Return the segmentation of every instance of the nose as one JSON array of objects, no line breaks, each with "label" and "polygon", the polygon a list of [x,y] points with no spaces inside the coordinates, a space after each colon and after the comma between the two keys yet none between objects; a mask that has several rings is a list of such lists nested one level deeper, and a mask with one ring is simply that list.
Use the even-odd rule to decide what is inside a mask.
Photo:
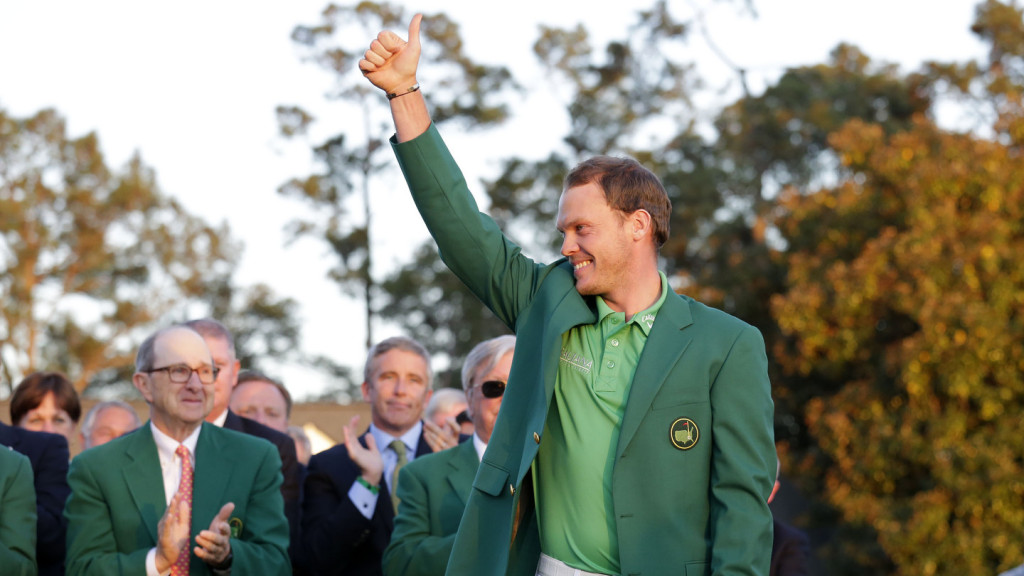
[{"label": "nose", "polygon": [[56,432],[54,423],[48,420],[43,422],[42,431],[52,433]]},{"label": "nose", "polygon": [[200,379],[197,371],[193,370],[190,375],[186,385],[190,389],[201,389],[203,385]]},{"label": "nose", "polygon": [[577,252],[578,250],[578,246],[573,236],[568,232],[564,234],[560,252],[563,256],[568,257]]}]

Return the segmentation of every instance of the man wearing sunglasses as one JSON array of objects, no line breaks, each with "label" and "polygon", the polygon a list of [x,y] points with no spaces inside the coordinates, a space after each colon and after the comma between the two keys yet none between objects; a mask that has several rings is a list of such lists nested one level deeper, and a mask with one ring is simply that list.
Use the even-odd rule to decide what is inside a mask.
[{"label": "man wearing sunglasses", "polygon": [[406,466],[399,477],[397,491],[400,502],[391,541],[384,555],[384,572],[389,576],[433,576],[444,573],[471,488],[498,415],[512,362],[516,339],[510,334],[485,341],[475,346],[467,356],[461,371],[462,385],[469,403],[467,409],[474,426],[472,441],[463,442],[455,448],[422,457]]},{"label": "man wearing sunglasses", "polygon": [[397,132],[391,142],[415,203],[447,266],[517,337],[518,344],[503,408],[474,482],[447,569],[448,575],[667,574],[766,575],[772,547],[772,516],[766,502],[775,478],[773,411],[763,338],[753,326],[674,292],[658,264],[658,251],[668,238],[671,203],[660,179],[633,159],[600,156],[583,161],[568,173],[559,199],[556,226],[563,235],[562,258],[548,265],[530,260],[479,207],[432,120],[417,78],[420,50],[420,14],[409,25],[409,42],[388,31],[378,34],[358,64],[368,81],[386,93]]},{"label": "man wearing sunglasses", "polygon": [[218,370],[202,337],[188,327],[176,326],[153,333],[139,348],[133,382],[149,406],[150,421],[137,430],[81,453],[72,462],[68,476],[71,493],[64,510],[68,521],[67,544],[67,572],[68,576],[122,574],[172,575],[243,574],[283,575],[292,573],[287,553],[288,529],[281,493],[280,458],[272,445],[263,440],[203,422],[213,405],[214,386]]}]

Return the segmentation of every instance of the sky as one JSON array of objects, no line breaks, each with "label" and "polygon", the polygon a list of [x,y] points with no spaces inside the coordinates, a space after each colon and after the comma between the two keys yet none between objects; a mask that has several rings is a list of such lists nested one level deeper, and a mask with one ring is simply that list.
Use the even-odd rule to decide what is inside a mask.
[{"label": "sky", "polygon": [[[154,2],[131,0],[0,0],[0,108],[19,118],[52,106],[66,119],[69,137],[96,131],[109,166],[120,169],[136,151],[156,172],[160,188],[212,223],[226,222],[245,247],[237,280],[244,285],[261,282],[298,301],[305,353],[326,355],[360,372],[365,354],[365,320],[360,303],[345,297],[325,275],[332,263],[323,246],[309,240],[286,245],[285,223],[305,213],[301,205],[274,192],[283,181],[311,172],[309,147],[279,138],[274,111],[279,104],[298,104],[318,112],[318,125],[325,135],[341,132],[347,119],[324,103],[332,78],[302,59],[289,37],[295,25],[317,23],[326,0],[244,2],[237,0]],[[898,64],[906,72],[926,60],[959,61],[984,58],[984,48],[969,31],[975,0],[752,0],[757,17],[741,9],[744,3],[703,0],[668,0],[669,10],[681,20],[699,11],[706,37],[697,31],[688,43],[699,70],[723,104],[730,100],[732,73],[704,40],[708,37],[731,62],[747,70],[750,88],[756,93],[790,67],[822,63],[839,41],[852,42],[874,60]],[[567,28],[582,23],[598,41],[621,37],[637,10],[650,7],[648,0],[623,0],[598,5],[591,0],[521,0],[506,5],[466,0],[405,1],[408,11],[445,12],[462,27],[466,49],[480,61],[508,66],[530,90],[516,108],[515,121],[485,141],[461,138],[454,127],[443,133],[471,183],[495,173],[501,156],[551,150],[565,129],[563,108],[530,51],[540,23]],[[380,207],[373,215],[387,222],[389,231],[373,240],[380,257],[378,275],[398,265],[427,237],[401,182],[374,193]],[[331,385],[324,376],[294,365],[270,363],[268,371],[282,378],[297,398],[317,395]],[[375,327],[377,339],[399,333],[395,327]]]}]

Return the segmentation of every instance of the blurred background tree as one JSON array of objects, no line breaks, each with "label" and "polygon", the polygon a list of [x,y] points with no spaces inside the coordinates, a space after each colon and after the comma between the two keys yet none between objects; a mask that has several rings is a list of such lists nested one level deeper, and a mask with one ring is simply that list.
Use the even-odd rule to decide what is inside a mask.
[{"label": "blurred background tree", "polygon": [[277,299],[266,287],[241,288],[232,279],[240,249],[225,224],[214,226],[185,210],[177,201],[160,191],[154,171],[136,154],[120,172],[107,167],[95,132],[76,138],[67,135],[64,121],[55,110],[43,110],[27,118],[14,118],[0,108],[0,295],[0,385],[8,391],[25,375],[36,370],[60,370],[67,373],[79,391],[107,389],[107,394],[129,390],[136,346],[152,327],[181,314],[190,303],[198,313],[224,313],[228,322],[255,323],[241,334],[257,351],[277,351],[294,346],[297,329],[289,301]]},{"label": "blurred background tree", "polygon": [[[385,28],[405,32],[412,14],[394,4],[363,2],[349,6],[327,5],[318,24],[297,26],[291,36],[306,58],[331,73],[335,87],[325,96],[338,104],[339,116],[345,118],[343,131],[311,144],[318,172],[288,181],[279,188],[280,193],[306,203],[312,209],[309,216],[289,223],[291,238],[311,237],[325,242],[335,263],[329,275],[346,294],[361,298],[365,312],[367,349],[375,343],[374,326],[382,311],[405,326],[415,323],[404,306],[409,293],[428,299],[432,306],[414,314],[421,335],[425,326],[461,326],[464,337],[481,337],[476,321],[464,321],[467,309],[450,304],[468,298],[468,293],[455,281],[437,282],[436,273],[448,274],[426,264],[416,272],[427,275],[429,284],[409,284],[410,276],[399,273],[387,282],[399,291],[382,290],[374,268],[374,241],[394,233],[395,222],[374,223],[373,214],[384,207],[375,205],[373,188],[394,184],[395,168],[392,152],[380,136],[393,131],[387,107],[380,104],[382,95],[358,74],[355,67],[367,47],[367,40]],[[420,81],[431,87],[429,95],[434,121],[439,124],[458,122],[468,129],[482,129],[506,121],[509,111],[506,100],[516,87],[507,68],[475,63],[464,50],[458,25],[444,14],[426,15],[422,25],[424,60],[441,64],[423,69]],[[284,137],[310,139],[315,117],[297,105],[283,105],[278,108],[279,126]],[[462,339],[435,337],[422,340],[433,353],[454,355],[454,344]],[[424,287],[430,285],[441,290],[427,295]],[[340,382],[339,387],[347,388],[359,382]],[[494,336],[493,329],[485,331],[483,338]]]}]

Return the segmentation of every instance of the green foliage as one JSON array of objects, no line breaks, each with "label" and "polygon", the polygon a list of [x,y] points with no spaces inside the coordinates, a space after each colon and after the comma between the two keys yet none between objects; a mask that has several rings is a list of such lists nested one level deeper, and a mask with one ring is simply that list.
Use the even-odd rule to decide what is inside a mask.
[{"label": "green foliage", "polygon": [[0,111],[0,354],[3,364],[3,385],[10,386],[26,373],[39,369],[58,369],[66,372],[81,391],[96,374],[133,363],[134,346],[149,328],[187,300],[201,296],[209,284],[229,277],[234,265],[227,227],[215,228],[186,212],[178,202],[160,192],[153,171],[136,155],[121,172],[107,168],[95,133],[72,139],[66,135],[63,118],[49,109],[20,120]]},{"label": "green foliage", "polygon": [[887,137],[879,126],[853,121],[833,136],[832,143],[850,174],[840,187],[785,198],[784,232],[801,247],[790,254],[789,290],[773,300],[773,311],[792,345],[775,349],[789,371],[841,383],[837,393],[812,400],[807,408],[807,425],[831,461],[825,477],[828,498],[843,514],[845,522],[872,527],[899,574],[988,573],[1018,563],[1024,554],[1018,534],[1024,515],[1024,460],[1015,446],[1020,411],[1024,406],[1024,272],[1019,260],[1024,252],[1024,171],[1018,153],[1000,144],[942,131],[923,119],[908,132]]},{"label": "green foliage", "polygon": [[[310,236],[326,243],[335,262],[328,275],[347,294],[362,298],[366,316],[367,348],[374,343],[373,327],[383,295],[374,274],[372,242],[376,231],[372,216],[378,208],[370,188],[396,171],[390,149],[379,135],[391,133],[390,118],[380,103],[383,96],[352,70],[366,49],[366,39],[374,37],[380,29],[392,29],[404,34],[411,16],[403,8],[387,3],[362,2],[348,6],[330,5],[323,11],[320,24],[295,27],[292,38],[306,53],[306,58],[328,71],[335,78],[335,87],[327,98],[339,101],[340,108],[359,121],[347,123],[344,131],[312,146],[317,172],[281,185],[278,192],[306,203],[313,210],[312,215],[288,224],[292,238]],[[434,123],[458,121],[473,129],[493,125],[507,119],[506,89],[514,87],[508,69],[482,65],[472,60],[464,50],[458,25],[443,14],[425,16],[422,29],[423,51],[421,61],[439,64],[425,67],[420,81],[431,87],[431,106]],[[278,117],[282,135],[289,137],[306,137],[315,122],[313,116],[297,106],[279,106]]]},{"label": "green foliage", "polygon": [[380,309],[381,317],[401,323],[405,328],[407,335],[425,344],[432,354],[439,355],[447,360],[448,371],[438,373],[436,387],[460,387],[460,372],[463,359],[473,346],[484,340],[510,332],[489,310],[482,306],[473,294],[444,265],[437,256],[437,250],[432,241],[427,241],[416,251],[412,263],[397,271],[382,283],[385,304]]}]

